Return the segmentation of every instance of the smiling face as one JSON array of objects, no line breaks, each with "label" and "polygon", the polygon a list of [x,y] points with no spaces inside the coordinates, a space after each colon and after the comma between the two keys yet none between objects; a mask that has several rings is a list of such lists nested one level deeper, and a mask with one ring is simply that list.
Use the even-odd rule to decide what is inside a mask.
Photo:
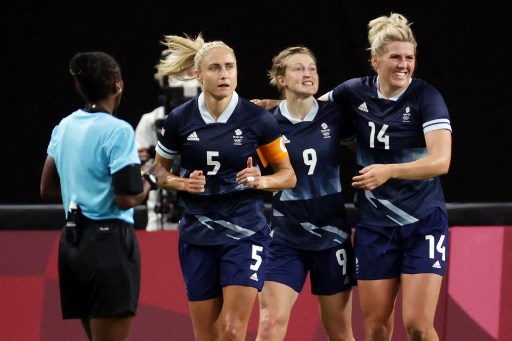
[{"label": "smiling face", "polygon": [[285,90],[286,94],[286,98],[290,98],[291,93],[298,97],[307,97],[317,94],[319,83],[319,78],[315,61],[311,56],[307,54],[298,53],[292,55],[286,60],[285,67],[285,72],[284,76],[278,76],[278,82]]},{"label": "smiling face", "polygon": [[197,80],[202,84],[202,90],[205,94],[213,97],[218,100],[230,97],[237,86],[237,70],[236,59],[233,53],[229,48],[223,47],[215,47],[207,51],[200,62],[197,72]]},{"label": "smiling face", "polygon": [[403,42],[398,41],[387,44],[386,51],[380,56],[375,53],[372,53],[372,65],[379,75],[379,90],[385,97],[390,98],[406,89],[408,87],[414,71],[416,62],[414,45],[409,42]]}]

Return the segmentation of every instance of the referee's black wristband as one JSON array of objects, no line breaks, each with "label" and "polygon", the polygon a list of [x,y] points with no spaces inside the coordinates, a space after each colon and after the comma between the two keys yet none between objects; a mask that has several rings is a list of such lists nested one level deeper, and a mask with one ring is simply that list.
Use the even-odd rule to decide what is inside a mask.
[{"label": "referee's black wristband", "polygon": [[151,190],[155,190],[158,189],[157,181],[158,181],[157,177],[153,174],[147,173],[143,173],[143,178],[150,184],[151,188]]}]

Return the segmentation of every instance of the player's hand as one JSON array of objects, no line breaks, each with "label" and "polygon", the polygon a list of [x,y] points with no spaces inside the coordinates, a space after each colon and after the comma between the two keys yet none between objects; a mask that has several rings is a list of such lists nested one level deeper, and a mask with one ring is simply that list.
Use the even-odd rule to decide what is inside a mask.
[{"label": "player's hand", "polygon": [[262,178],[259,168],[253,167],[253,160],[251,156],[247,160],[247,167],[238,173],[236,179],[237,183],[242,184],[251,188],[258,189],[262,189]]},{"label": "player's hand", "polygon": [[282,100],[270,99],[252,99],[251,102],[268,110],[277,106],[281,103]]},{"label": "player's hand", "polygon": [[360,175],[354,176],[352,179],[352,186],[359,189],[372,190],[383,184],[389,180],[391,176],[390,168],[389,165],[379,164],[374,164],[363,168],[359,172]]},{"label": "player's hand", "polygon": [[155,156],[155,147],[153,146],[149,147],[140,148],[137,150],[139,159],[140,159],[142,165],[143,165],[149,160],[153,159]]},{"label": "player's hand", "polygon": [[206,178],[203,174],[203,171],[199,170],[194,170],[190,175],[188,179],[185,179],[185,191],[189,192],[190,193],[201,193],[205,191]]}]

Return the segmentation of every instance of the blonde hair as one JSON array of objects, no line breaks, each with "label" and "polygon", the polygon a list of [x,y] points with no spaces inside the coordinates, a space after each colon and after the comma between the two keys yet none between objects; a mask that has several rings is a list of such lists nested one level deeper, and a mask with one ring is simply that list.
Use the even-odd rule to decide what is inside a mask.
[{"label": "blonde hair", "polygon": [[165,76],[172,76],[177,79],[182,80],[188,80],[192,79],[183,76],[184,73],[192,68],[199,69],[200,63],[206,52],[212,48],[219,47],[224,47],[229,49],[234,54],[233,49],[221,41],[205,42],[200,32],[196,38],[192,38],[185,34],[185,36],[168,35],[164,36],[165,40],[161,43],[168,48],[164,51],[165,59],[161,59],[159,63],[156,67],[159,74]]},{"label": "blonde hair", "polygon": [[368,38],[371,52],[381,56],[386,52],[387,44],[398,41],[403,42],[411,42],[414,46],[414,52],[416,52],[417,43],[408,21],[403,15],[396,13],[391,13],[391,16],[382,16],[370,21],[368,25]]},{"label": "blonde hair", "polygon": [[304,54],[309,56],[313,59],[316,65],[316,58],[312,51],[308,48],[303,46],[296,46],[292,47],[289,47],[283,50],[273,57],[271,69],[267,73],[270,80],[270,84],[277,87],[283,98],[285,98],[285,88],[280,85],[278,81],[278,76],[284,76],[286,72],[286,63],[289,57],[296,54]]}]

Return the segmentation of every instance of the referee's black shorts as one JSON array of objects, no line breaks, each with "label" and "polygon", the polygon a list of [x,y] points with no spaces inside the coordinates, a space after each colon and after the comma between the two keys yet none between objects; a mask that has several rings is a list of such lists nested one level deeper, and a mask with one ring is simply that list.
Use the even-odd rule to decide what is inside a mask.
[{"label": "referee's black shorts", "polygon": [[110,317],[123,317],[136,315],[140,289],[140,251],[135,231],[132,225],[119,220],[111,220],[93,221],[82,216],[78,227],[79,235],[79,241],[74,245],[67,242],[63,231],[60,242],[58,264],[62,314],[64,319],[78,318],[83,319]]}]

